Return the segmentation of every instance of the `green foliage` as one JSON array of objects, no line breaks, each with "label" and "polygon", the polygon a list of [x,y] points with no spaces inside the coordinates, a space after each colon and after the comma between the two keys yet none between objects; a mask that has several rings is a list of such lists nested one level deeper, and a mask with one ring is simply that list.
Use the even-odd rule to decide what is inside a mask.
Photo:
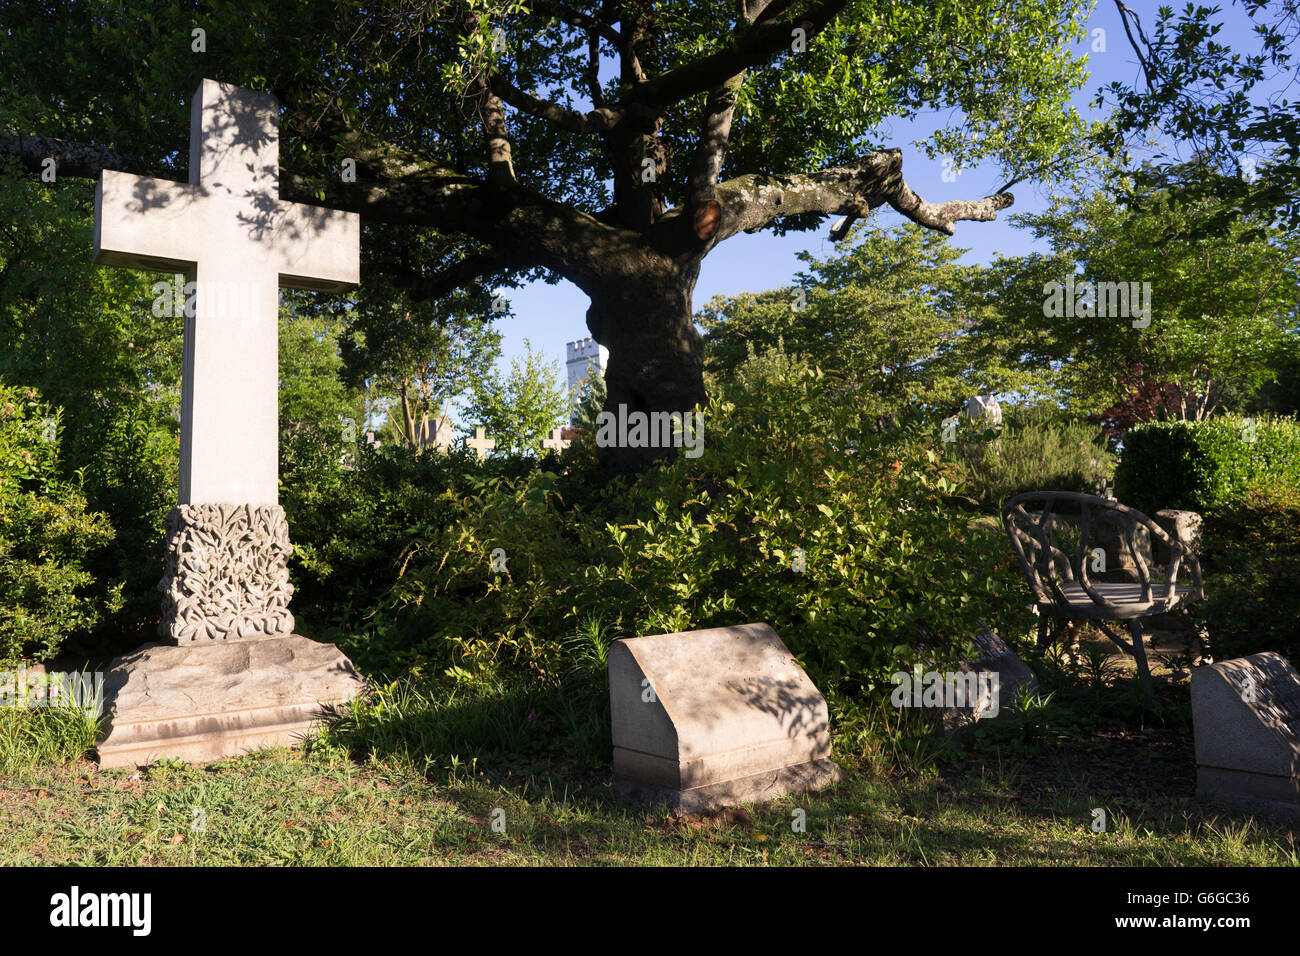
[{"label": "green foliage", "polygon": [[954,442],[944,444],[946,455],[967,469],[967,493],[979,501],[986,512],[999,515],[1002,502],[1018,494],[1030,491],[1072,491],[1094,494],[1111,479],[1116,465],[1096,427],[1074,419],[1048,406],[1003,406],[1003,426],[989,434],[980,433],[978,425],[962,415]]},{"label": "green foliage", "polygon": [[341,377],[350,388],[365,389],[376,410],[389,414],[380,436],[387,442],[399,442],[414,450],[427,442],[436,428],[429,419],[443,417],[449,404],[475,391],[499,356],[501,336],[492,320],[510,316],[508,305],[501,299],[494,311],[492,298],[481,288],[461,289],[444,298],[416,302],[381,275],[374,275],[346,300],[319,299],[310,307],[342,318],[347,323],[339,338],[342,360]]},{"label": "green foliage", "polygon": [[[390,0],[362,7],[326,0],[262,9],[251,18],[246,3],[214,2],[203,8],[209,51],[197,56],[186,42],[194,25],[193,11],[157,0],[127,6],[108,1],[56,5],[15,0],[7,6],[10,29],[0,35],[0,73],[9,80],[4,125],[133,147],[136,154],[162,159],[181,179],[186,152],[176,137],[187,128],[189,94],[203,75],[276,93],[285,104],[281,158],[290,170],[323,180],[346,154],[319,121],[322,110],[403,149],[427,153],[477,181],[487,173],[479,121],[461,107],[467,83],[490,59],[503,77],[563,109],[587,110],[587,31],[520,3],[419,5]],[[787,48],[749,69],[740,88],[724,175],[808,171],[848,161],[877,146],[890,119],[936,111],[955,118],[922,146],[930,155],[951,154],[959,169],[987,157],[1017,171],[1066,156],[1084,129],[1070,98],[1085,80],[1083,59],[1069,48],[1083,33],[1088,3],[1069,0],[1010,7],[1001,0],[909,0],[884,7],[868,0],[853,0],[798,54]],[[628,174],[594,136],[574,136],[535,116],[511,110],[510,127],[515,171],[522,186],[557,202],[574,203],[594,214],[610,205],[612,173]],[[728,50],[738,27],[734,4],[675,1],[625,11],[643,18],[635,27],[637,61],[651,79]],[[686,95],[665,101],[659,142],[674,161],[658,180],[668,206],[686,206],[688,158],[700,131],[704,95]],[[478,247],[438,237],[406,264],[431,274]],[[412,238],[403,230],[381,230],[366,237],[374,252],[400,262]],[[616,69],[599,86],[613,107],[633,106],[633,91]],[[807,228],[812,222],[778,220],[774,229]],[[503,30],[504,50],[493,52],[492,29]]]},{"label": "green foliage", "polygon": [[1300,512],[1300,485],[1294,482],[1268,481],[1252,485],[1234,499],[1205,514],[1202,565],[1205,581],[1205,600],[1188,609],[1194,620],[1206,628],[1210,652],[1217,661],[1269,650],[1281,653],[1294,664],[1300,664]]},{"label": "green foliage", "polygon": [[366,404],[359,390],[346,387],[341,376],[343,365],[340,357],[338,325],[310,314],[299,314],[291,307],[281,309],[279,340],[280,387],[278,392],[280,436],[279,448],[281,476],[302,468],[328,468],[346,455],[355,456],[357,446],[363,441],[366,422]]},{"label": "green foliage", "polygon": [[154,638],[159,609],[158,579],[162,562],[162,521],[177,495],[182,320],[171,314],[153,315],[154,282],[171,282],[174,277],[96,267],[91,264],[93,183],[74,181],[52,187],[0,168],[0,222],[21,223],[21,228],[0,229],[0,381],[27,383],[59,410],[58,477],[84,493],[88,510],[112,515],[113,537],[86,556],[85,569],[94,579],[87,589],[104,608],[117,608],[99,617],[95,632],[73,634],[67,649],[90,653],[117,653]]},{"label": "green foliage", "polygon": [[[480,528],[502,518],[503,499],[518,491],[531,519],[537,518],[536,501],[556,482],[556,475],[538,471],[537,459],[501,455],[479,463],[472,452],[411,451],[389,445],[377,451],[360,448],[356,469],[308,469],[286,477],[281,494],[296,545],[290,567],[296,589],[294,608],[301,632],[343,645],[367,673],[397,674],[422,661],[444,668],[454,663],[451,648],[464,635],[491,635],[510,623],[510,614],[522,611],[517,605],[500,606],[480,587],[472,602],[451,581],[460,567],[478,585],[488,580],[491,548],[505,547],[510,572],[518,566],[515,557],[537,531],[539,543],[551,533],[544,525],[563,520],[542,510],[542,528],[532,520],[517,527],[502,521],[503,537],[490,533],[491,544],[475,540]],[[586,485],[567,483],[565,497],[580,500],[593,494]],[[436,615],[455,636],[431,629],[425,611]],[[431,602],[447,600],[446,606],[424,606],[425,592]],[[449,583],[448,598],[441,597],[444,583]],[[568,564],[553,571],[561,577]]]},{"label": "green foliage", "polygon": [[[417,665],[425,672],[474,683],[525,678],[550,686],[601,686],[604,648],[616,637],[765,620],[777,629],[819,685],[847,700],[861,699],[926,647],[933,658],[962,654],[983,620],[1023,633],[1030,623],[1000,532],[950,504],[961,485],[919,425],[879,435],[860,409],[835,399],[819,372],[768,355],[741,370],[726,399],[709,408],[703,456],[680,456],[630,485],[620,481],[596,490],[567,465],[581,449],[569,449],[559,474],[504,455],[479,466],[464,456],[363,456],[359,469],[286,498],[299,549],[300,597],[319,606],[314,618],[364,665],[395,673]],[[505,572],[493,572],[492,552],[504,552]],[[601,616],[597,635],[584,630],[593,611]]]},{"label": "green foliage", "polygon": [[[1300,222],[1300,171],[1295,144],[1300,140],[1300,114],[1287,99],[1266,95],[1255,87],[1262,82],[1268,90],[1285,89],[1295,81],[1297,62],[1293,56],[1300,29],[1294,5],[1263,0],[1240,0],[1236,3],[1248,17],[1259,46],[1252,51],[1237,43],[1225,44],[1219,37],[1226,15],[1240,20],[1240,13],[1225,14],[1220,5],[1160,5],[1144,30],[1135,10],[1120,8],[1126,33],[1136,48],[1144,69],[1130,85],[1115,80],[1100,92],[1093,106],[1111,105],[1115,109],[1110,121],[1096,135],[1114,157],[1123,154],[1134,138],[1154,128],[1178,132],[1176,141],[1148,144],[1159,148],[1140,170],[1138,186],[1177,181],[1177,200],[1195,203],[1208,194],[1225,201],[1224,216],[1201,227],[1221,232],[1243,214],[1287,223],[1293,231]],[[1182,163],[1177,143],[1195,143],[1195,160]]]},{"label": "green foliage", "polygon": [[596,432],[598,416],[604,407],[607,394],[607,385],[603,375],[592,366],[591,373],[586,378],[581,387],[572,420],[573,426],[593,432]]},{"label": "green foliage", "polygon": [[[14,775],[40,768],[73,763],[88,753],[95,745],[98,734],[98,721],[87,716],[81,708],[67,706],[34,708],[7,706],[0,708],[0,775]],[[0,681],[9,675],[0,674]]]},{"label": "green foliage", "polygon": [[534,456],[539,453],[541,440],[567,420],[570,398],[557,362],[546,362],[525,339],[524,360],[512,359],[510,372],[504,377],[494,372],[475,384],[472,398],[464,413],[469,427],[484,427],[487,435],[496,441],[495,452]]},{"label": "green foliage", "polygon": [[842,244],[834,257],[822,261],[803,251],[797,257],[809,265],[788,288],[716,298],[698,311],[697,319],[705,331],[706,369],[725,380],[752,354],[776,347],[808,361],[875,415],[894,414],[913,404],[926,408],[951,407],[975,393],[1028,387],[1033,382],[1012,363],[1003,363],[988,336],[970,336],[974,311],[966,296],[971,270],[955,264],[966,250],[950,246],[941,235],[911,224],[886,229],[875,224],[855,228],[856,242]]},{"label": "green foliage", "polygon": [[[1107,188],[1079,197],[1055,197],[1047,212],[1013,216],[1011,220],[1051,244],[1052,253],[1000,258],[976,274],[986,311],[981,333],[1012,344],[1004,358],[1040,370],[1071,410],[1080,414],[1099,413],[1134,396],[1147,384],[1175,386],[1175,398],[1149,411],[1143,420],[1161,417],[1200,420],[1242,400],[1275,375],[1272,365],[1294,347],[1292,328],[1300,296],[1295,239],[1272,228],[1254,236],[1255,221],[1243,218],[1221,235],[1184,235],[1194,224],[1223,215],[1223,202],[1210,197],[1193,204],[1176,202],[1168,190],[1150,190],[1130,206],[1114,199],[1113,185],[1125,178],[1114,172]],[[1149,283],[1148,316],[1116,314],[1098,315],[1098,283]],[[1066,294],[1051,291],[1073,280],[1077,292],[1073,309],[1066,308]],[[1106,301],[1106,313],[1119,312],[1118,302]]]},{"label": "green foliage", "polygon": [[47,661],[56,654],[69,634],[91,628],[103,614],[120,607],[119,587],[101,598],[85,593],[92,579],[85,566],[88,553],[112,539],[112,528],[105,514],[89,513],[79,485],[58,478],[59,437],[57,416],[41,402],[35,390],[0,386],[0,667],[27,657]]},{"label": "green foliage", "polygon": [[1123,454],[1116,475],[1116,496],[1123,502],[1149,514],[1164,508],[1188,509],[1202,512],[1235,501],[1252,483],[1278,481],[1293,487],[1300,486],[1300,421],[1283,418],[1248,419],[1237,415],[1227,415],[1202,422],[1151,422],[1130,430],[1125,436]]},{"label": "green foliage", "polygon": [[354,753],[380,757],[394,755],[429,769],[456,771],[486,757],[555,749],[595,767],[607,763],[610,746],[606,659],[612,637],[597,617],[588,617],[558,643],[564,654],[563,671],[543,679],[500,678],[472,674],[460,667],[449,668],[444,676],[430,678],[418,664],[409,674],[377,689],[376,694],[350,702],[327,725],[323,742],[343,746]]}]

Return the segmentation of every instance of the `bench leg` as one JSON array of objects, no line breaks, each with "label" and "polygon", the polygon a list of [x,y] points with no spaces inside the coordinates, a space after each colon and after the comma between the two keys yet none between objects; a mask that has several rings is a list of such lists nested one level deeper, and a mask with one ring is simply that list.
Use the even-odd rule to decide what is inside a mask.
[{"label": "bench leg", "polygon": [[1050,635],[1050,621],[1047,613],[1040,609],[1039,614],[1038,630],[1036,643],[1037,647],[1041,649],[1047,647]]},{"label": "bench leg", "polygon": [[1133,654],[1135,658],[1139,677],[1144,692],[1149,696],[1153,694],[1149,669],[1144,646],[1140,619],[1134,618],[1129,621]]}]

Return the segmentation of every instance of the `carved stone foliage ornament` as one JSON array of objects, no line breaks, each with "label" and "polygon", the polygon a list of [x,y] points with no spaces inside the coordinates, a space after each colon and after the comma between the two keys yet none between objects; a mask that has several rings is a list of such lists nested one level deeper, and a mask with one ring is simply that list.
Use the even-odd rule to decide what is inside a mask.
[{"label": "carved stone foliage ornament", "polygon": [[159,634],[165,640],[178,645],[239,640],[256,640],[288,636],[293,632],[294,618],[287,608],[294,589],[289,582],[287,559],[292,552],[285,515],[280,505],[208,504],[177,506],[166,517],[166,571],[158,586],[164,595]]}]

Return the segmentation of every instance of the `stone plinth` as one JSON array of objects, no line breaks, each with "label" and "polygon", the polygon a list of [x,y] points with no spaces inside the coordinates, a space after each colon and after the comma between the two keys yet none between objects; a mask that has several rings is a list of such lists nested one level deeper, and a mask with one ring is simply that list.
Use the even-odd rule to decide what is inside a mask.
[{"label": "stone plinth", "polygon": [[839,781],[843,772],[829,757],[829,723],[827,703],[774,631],[767,624],[754,624],[619,640],[610,649],[609,666],[614,754],[614,787],[621,796],[651,804],[666,804],[674,811],[688,813],[744,802],[761,802]]},{"label": "stone plinth", "polygon": [[1197,767],[1197,799],[1234,803],[1295,814],[1300,812],[1300,676],[1281,655],[1269,652],[1212,664],[1192,671],[1191,688]]},{"label": "stone plinth", "polygon": [[[1152,518],[1170,537],[1181,541],[1189,546],[1194,554],[1200,555],[1203,519],[1200,514],[1193,511],[1170,509],[1163,509],[1155,513]],[[1154,543],[1156,560],[1164,567],[1169,563],[1172,555],[1169,546],[1157,539]]]},{"label": "stone plinth", "polygon": [[335,647],[294,635],[270,639],[181,646],[148,645],[111,662],[104,689],[107,724],[97,747],[102,768],[145,765],[162,757],[197,763],[225,758],[269,747],[291,745],[300,739],[328,707],[347,701],[361,692],[364,682],[345,655]]}]

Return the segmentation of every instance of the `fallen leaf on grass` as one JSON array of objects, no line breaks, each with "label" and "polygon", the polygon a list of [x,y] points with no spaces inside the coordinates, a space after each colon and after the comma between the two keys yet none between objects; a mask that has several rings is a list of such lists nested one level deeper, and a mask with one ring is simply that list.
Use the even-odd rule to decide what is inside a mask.
[{"label": "fallen leaf on grass", "polygon": [[178,845],[183,842],[185,838],[184,835],[180,833],[175,833],[169,842],[174,846]]}]

